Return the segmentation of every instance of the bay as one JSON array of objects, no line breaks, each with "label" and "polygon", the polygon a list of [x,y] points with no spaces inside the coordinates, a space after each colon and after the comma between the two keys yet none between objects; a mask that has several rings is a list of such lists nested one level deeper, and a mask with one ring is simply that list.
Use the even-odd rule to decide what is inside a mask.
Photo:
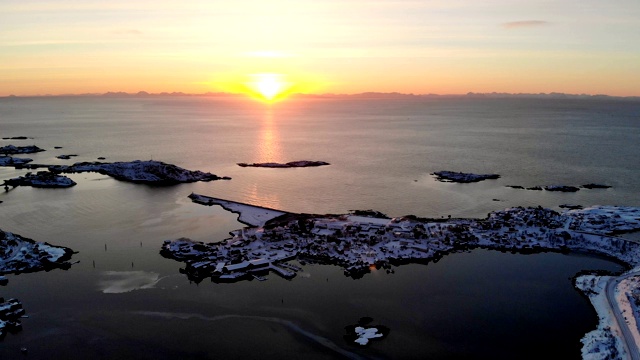
[{"label": "bay", "polygon": [[[230,231],[241,227],[235,216],[221,209],[192,204],[186,196],[192,192],[296,212],[342,213],[352,209],[375,209],[393,216],[412,214],[431,217],[483,217],[490,211],[512,206],[543,206],[557,209],[560,204],[638,205],[640,112],[639,102],[615,100],[475,99],[378,100],[364,99],[295,99],[270,106],[239,99],[199,97],[147,98],[0,98],[0,136],[33,136],[23,142],[2,140],[2,144],[37,145],[48,151],[28,156],[38,163],[66,164],[106,157],[106,161],[159,160],[189,169],[208,171],[233,180],[155,187],[120,182],[99,174],[70,175],[79,185],[69,189],[16,189],[0,195],[0,228],[35,239],[73,248],[80,263],[68,270],[10,276],[10,286],[0,288],[0,296],[20,298],[29,316],[21,333],[6,337],[0,347],[1,358],[20,357],[19,348],[26,345],[30,355],[52,358],[214,358],[332,358],[338,356],[332,345],[364,357],[401,358],[512,358],[521,353],[556,348],[563,358],[579,358],[579,338],[597,324],[590,304],[573,289],[569,278],[582,269],[621,269],[612,262],[593,257],[553,254],[517,255],[481,250],[447,256],[436,264],[401,266],[391,275],[376,271],[356,281],[345,277],[337,266],[304,266],[304,272],[290,282],[271,275],[266,282],[244,282],[232,284],[191,283],[178,272],[181,264],[158,255],[162,240],[184,237],[206,242],[223,240]],[[354,323],[364,315],[392,329],[388,338],[362,350],[343,342],[344,326]],[[501,179],[472,184],[436,183],[430,173],[440,170],[501,174]],[[583,190],[572,194],[516,190],[505,185],[578,185],[592,182],[612,185],[611,189]],[[240,168],[236,162],[322,160],[333,165],[316,168],[286,169]],[[0,168],[3,180],[25,171]],[[58,154],[79,154],[70,161],[55,159]]]}]

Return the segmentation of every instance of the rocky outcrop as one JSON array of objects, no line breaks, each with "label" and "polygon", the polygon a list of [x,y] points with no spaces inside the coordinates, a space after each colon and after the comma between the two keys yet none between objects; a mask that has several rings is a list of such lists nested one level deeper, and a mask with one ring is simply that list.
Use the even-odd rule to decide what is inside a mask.
[{"label": "rocky outcrop", "polygon": [[574,186],[558,185],[551,185],[549,186],[545,186],[544,189],[548,191],[571,192],[576,192],[580,190],[579,188]]},{"label": "rocky outcrop", "polygon": [[20,154],[35,153],[45,151],[45,150],[38,147],[34,145],[32,146],[23,146],[6,145],[8,146],[0,147],[0,154],[10,155],[15,154]]},{"label": "rocky outcrop", "polygon": [[306,167],[314,167],[321,166],[330,165],[329,163],[321,161],[316,161],[303,160],[299,161],[294,161],[286,163],[277,163],[273,162],[261,163],[250,163],[252,164],[244,163],[238,163],[239,166],[244,167],[255,167],[278,168],[283,168]]},{"label": "rocky outcrop", "polygon": [[1,139],[6,140],[25,140],[30,139],[29,137],[25,136],[16,136],[12,137],[4,137]]},{"label": "rocky outcrop", "polygon": [[72,158],[70,157],[75,157],[79,155],[74,154],[70,154],[68,155],[60,155],[56,156],[56,158],[64,160],[68,160]]},{"label": "rocky outcrop", "polygon": [[181,183],[227,179],[207,172],[195,171],[187,170],[174,165],[152,160],[146,161],[135,160],[137,161],[108,163],[96,162],[82,162],[71,165],[55,165],[49,166],[49,170],[56,173],[72,173],[95,172],[110,176],[118,180],[139,183],[162,185],[171,185]]},{"label": "rocky outcrop", "polygon": [[33,272],[58,268],[68,269],[71,265],[68,261],[74,252],[69,248],[51,245],[45,242],[38,242],[13,233],[0,230],[0,274]]},{"label": "rocky outcrop", "polygon": [[32,159],[26,158],[18,158],[7,156],[0,156],[0,166],[21,166],[28,163],[32,161]]},{"label": "rocky outcrop", "polygon": [[28,186],[40,188],[67,188],[76,185],[74,181],[65,176],[58,175],[52,172],[46,171],[41,171],[34,174],[28,173],[22,176],[4,181],[5,191],[9,186],[13,187],[22,186]]},{"label": "rocky outcrop", "polygon": [[483,181],[489,179],[497,179],[501,176],[497,174],[478,174],[457,172],[447,171],[439,171],[430,174],[436,176],[436,181],[446,182],[469,183]]},{"label": "rocky outcrop", "polygon": [[611,188],[611,186],[607,185],[591,183],[587,184],[585,184],[580,186],[581,188],[592,189],[604,189]]},{"label": "rocky outcrop", "polygon": [[4,299],[0,297],[0,341],[4,338],[7,332],[17,332],[22,329],[22,325],[19,319],[25,314],[24,310],[21,303],[16,299],[12,298],[5,301]]}]

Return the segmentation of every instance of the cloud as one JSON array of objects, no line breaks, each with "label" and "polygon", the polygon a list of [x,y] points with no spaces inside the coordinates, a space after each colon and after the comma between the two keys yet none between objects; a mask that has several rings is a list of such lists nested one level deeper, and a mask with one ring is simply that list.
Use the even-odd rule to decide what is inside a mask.
[{"label": "cloud", "polygon": [[504,23],[501,26],[507,29],[513,29],[522,28],[537,27],[549,25],[550,23],[546,21],[536,20],[528,20],[524,21],[516,21]]}]

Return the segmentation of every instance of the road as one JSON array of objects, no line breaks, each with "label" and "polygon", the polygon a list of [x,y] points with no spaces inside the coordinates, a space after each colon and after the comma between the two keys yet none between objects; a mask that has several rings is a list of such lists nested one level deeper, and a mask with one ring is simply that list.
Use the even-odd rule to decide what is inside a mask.
[{"label": "road", "polygon": [[[629,359],[640,360],[640,353],[634,337],[625,320],[623,314],[615,297],[615,288],[621,281],[629,277],[638,275],[638,273],[630,273],[617,277],[613,277],[608,281],[605,292],[608,302],[619,328],[621,329],[622,334],[622,342]],[[635,316],[632,314],[627,314],[630,316]]]}]

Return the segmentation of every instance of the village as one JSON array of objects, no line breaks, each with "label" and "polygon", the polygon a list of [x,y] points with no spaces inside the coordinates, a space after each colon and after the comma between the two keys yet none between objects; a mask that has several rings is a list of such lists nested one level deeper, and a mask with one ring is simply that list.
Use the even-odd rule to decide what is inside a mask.
[{"label": "village", "polygon": [[[374,268],[394,272],[393,267],[408,262],[436,261],[447,253],[478,247],[524,252],[551,251],[584,251],[612,257],[635,267],[640,257],[640,244],[609,235],[617,230],[640,229],[640,209],[625,207],[594,207],[560,213],[550,209],[518,207],[490,213],[486,219],[422,219],[412,216],[389,218],[375,212],[361,212],[339,215],[323,215],[293,214],[274,211],[271,219],[261,219],[261,224],[250,224],[246,212],[262,212],[263,208],[236,203],[235,212],[240,212],[250,226],[231,232],[232,237],[219,242],[205,243],[182,239],[165,241],[160,252],[163,256],[185,262],[184,272],[193,280],[201,280],[209,276],[214,281],[235,281],[249,279],[265,280],[263,275],[271,271],[287,279],[293,278],[300,267],[287,262],[295,259],[302,265],[308,263],[334,264],[342,267],[346,276],[361,277]],[[229,201],[191,194],[192,201],[207,205],[223,202],[228,206]]]},{"label": "village", "polygon": [[[437,261],[446,254],[478,248],[484,248],[517,253],[555,252],[570,253],[588,253],[609,258],[625,265],[628,271],[618,276],[583,274],[574,278],[574,286],[588,297],[599,316],[598,327],[583,337],[582,357],[586,359],[615,358],[621,354],[628,354],[633,358],[640,358],[640,352],[632,340],[640,335],[637,324],[640,317],[638,281],[626,286],[614,286],[622,279],[640,278],[640,242],[616,235],[640,230],[640,207],[596,206],[569,209],[561,212],[541,207],[517,207],[489,213],[485,219],[428,219],[409,216],[390,218],[381,213],[369,210],[340,215],[322,215],[296,214],[191,193],[192,201],[207,206],[218,205],[239,215],[239,221],[250,226],[231,232],[231,238],[211,243],[195,242],[185,238],[164,241],[160,253],[165,257],[185,262],[185,267],[179,270],[192,281],[199,282],[208,277],[214,282],[234,282],[244,280],[266,280],[265,275],[271,271],[286,279],[292,279],[306,263],[333,264],[343,267],[345,276],[358,278],[375,269],[385,269],[387,273],[395,272],[394,267],[408,263]],[[363,327],[354,341],[368,343],[361,336],[368,334]],[[295,259],[300,266],[290,263]],[[634,316],[621,316],[625,312]]]}]

